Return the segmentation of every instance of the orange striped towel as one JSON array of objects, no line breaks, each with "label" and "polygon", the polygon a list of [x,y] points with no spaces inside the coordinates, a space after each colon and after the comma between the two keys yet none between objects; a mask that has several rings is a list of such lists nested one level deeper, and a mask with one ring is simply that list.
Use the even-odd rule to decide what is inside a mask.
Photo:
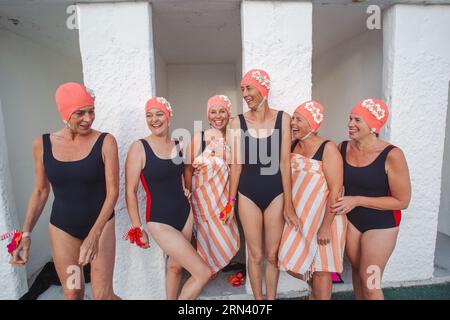
[{"label": "orange striped towel", "polygon": [[329,192],[327,184],[322,168],[322,161],[311,159],[292,153],[291,158],[292,190],[293,203],[302,227],[297,231],[286,223],[285,225],[279,251],[279,269],[304,275],[308,280],[314,271],[333,272],[343,272],[343,255],[345,243],[345,236],[347,223],[345,215],[336,215],[332,224],[332,242],[325,246],[319,246],[317,242],[317,233],[322,223],[326,208]]},{"label": "orange striped towel", "polygon": [[193,163],[194,169],[194,174],[192,180],[192,195],[191,200],[194,216],[197,244],[197,250],[202,257],[209,265],[216,272],[226,266],[237,253],[240,246],[239,233],[235,217],[227,226],[220,219],[220,212],[227,206],[229,175],[229,167],[223,158],[212,154],[211,150],[208,145],[202,154],[195,158]]}]

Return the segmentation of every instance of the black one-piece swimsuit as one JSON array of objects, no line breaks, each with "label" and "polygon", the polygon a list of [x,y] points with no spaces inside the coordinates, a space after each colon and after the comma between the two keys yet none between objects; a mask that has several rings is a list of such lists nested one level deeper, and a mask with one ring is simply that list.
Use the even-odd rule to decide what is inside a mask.
[{"label": "black one-piece swimsuit", "polygon": [[[348,141],[343,141],[341,147],[341,152],[344,162],[344,180],[345,196],[381,197],[390,196],[388,176],[385,170],[385,164],[388,154],[396,146],[390,145],[385,148],[372,163],[367,166],[361,167],[355,167],[347,163],[346,157]],[[379,210],[363,207],[357,207],[350,211],[347,215],[349,221],[354,226],[362,233],[369,230],[394,228],[400,226],[401,216],[401,211],[397,210]]]},{"label": "black one-piece swimsuit", "polygon": [[163,223],[171,226],[180,231],[182,230],[186,223],[190,212],[190,204],[184,193],[182,181],[182,177],[184,166],[181,152],[178,141],[175,141],[177,149],[177,156],[173,159],[162,159],[156,156],[148,142],[144,139],[141,139],[145,152],[146,158],[145,165],[141,174],[141,181],[147,195],[146,218],[146,222],[154,222]]},{"label": "black one-piece swimsuit", "polygon": [[[54,195],[54,200],[51,213],[50,222],[52,225],[81,240],[85,239],[98,218],[106,197],[106,192],[105,169],[102,154],[102,147],[105,136],[109,133],[101,133],[94,145],[88,156],[80,160],[74,161],[60,161],[54,158],[49,134],[43,134],[43,158],[46,174],[51,184]],[[115,215],[112,210],[110,220]]]},{"label": "black one-piece swimsuit", "polygon": [[[244,133],[241,140],[245,163],[244,163],[238,186],[238,192],[252,200],[263,212],[277,196],[283,193],[283,189],[280,168],[280,154],[282,135],[282,111],[278,111],[273,134],[264,138],[255,138],[249,134],[246,120],[242,114],[239,114],[240,126]],[[272,141],[274,138],[275,147],[272,151]],[[270,172],[274,165],[276,169],[275,172]],[[250,146],[256,146],[253,151]],[[262,157],[267,156],[266,162]],[[256,155],[251,151],[256,152]]]}]

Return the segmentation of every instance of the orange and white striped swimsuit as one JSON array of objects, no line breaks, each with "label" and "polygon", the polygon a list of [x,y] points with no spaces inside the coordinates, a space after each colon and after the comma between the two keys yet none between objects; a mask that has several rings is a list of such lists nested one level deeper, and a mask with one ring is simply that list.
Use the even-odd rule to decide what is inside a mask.
[{"label": "orange and white striped swimsuit", "polygon": [[286,223],[284,229],[279,250],[279,269],[304,275],[308,280],[315,271],[342,273],[343,269],[343,260],[347,223],[346,215],[336,215],[331,227],[332,237],[331,242],[326,245],[319,245],[317,241],[317,234],[325,214],[329,191],[322,167],[322,161],[311,159],[295,153],[291,153],[290,158],[292,182],[292,192],[293,202],[297,215],[300,219],[301,228],[297,231]]},{"label": "orange and white striped swimsuit", "polygon": [[201,256],[210,266],[214,272],[217,272],[227,265],[238,252],[240,245],[239,233],[237,223],[235,218],[227,225],[222,222],[219,217],[220,213],[226,206],[228,199],[229,167],[223,158],[214,154],[212,147],[216,148],[220,148],[229,154],[229,147],[223,143],[222,139],[218,141],[214,140],[206,146],[201,154],[195,158],[193,163],[194,171],[192,181],[192,193],[191,200],[194,216],[197,245],[197,250]]}]

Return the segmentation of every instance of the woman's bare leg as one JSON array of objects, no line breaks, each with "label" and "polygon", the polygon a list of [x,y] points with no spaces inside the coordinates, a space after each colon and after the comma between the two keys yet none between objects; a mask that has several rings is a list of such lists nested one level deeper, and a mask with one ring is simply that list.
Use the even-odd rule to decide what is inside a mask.
[{"label": "woman's bare leg", "polygon": [[276,298],[277,288],[279,278],[278,259],[278,252],[284,227],[283,206],[284,201],[282,193],[274,199],[264,212],[263,220],[265,240],[265,259],[266,263],[265,270],[266,292],[266,300],[273,300]]},{"label": "woman's bare leg", "polygon": [[332,292],[332,280],[330,272],[314,272],[312,279],[312,291],[309,297],[309,300],[330,300]]},{"label": "woman's bare leg", "polygon": [[399,228],[395,228],[371,230],[367,231],[362,235],[361,240],[360,279],[362,286],[363,297],[367,300],[383,300],[384,296],[381,287],[382,276],[386,265],[395,247]]},{"label": "woman's bare leg", "polygon": [[352,280],[355,298],[356,300],[360,300],[364,299],[363,294],[362,287],[359,274],[360,274],[360,269],[361,247],[361,239],[362,233],[355,227],[349,222],[347,227],[346,244],[346,253],[348,257],[352,267]]},{"label": "woman's bare leg", "polygon": [[[171,257],[169,257],[167,262],[166,285],[166,298],[169,300],[176,300],[179,294],[181,282],[183,274],[183,269],[182,265],[177,262]],[[193,217],[191,213],[182,231],[183,236],[185,237],[187,241],[191,242],[193,226]]]},{"label": "woman's bare leg", "polygon": [[245,239],[248,252],[247,262],[248,266],[248,274],[254,298],[257,300],[263,300],[262,289],[262,283],[263,245],[263,214],[259,208],[251,200],[239,193],[239,216],[244,232]]},{"label": "woman's bare leg", "polygon": [[99,240],[99,245],[97,257],[91,262],[91,283],[93,298],[95,300],[121,300],[114,292],[113,287],[113,276],[115,260],[115,218],[113,218],[106,223]]},{"label": "woman's bare leg", "polygon": [[82,241],[68,234],[62,230],[50,224],[49,227],[49,234],[53,259],[57,273],[63,289],[65,300],[83,300],[85,291],[85,281],[82,266],[78,264],[80,248],[82,243]]},{"label": "woman's bare leg", "polygon": [[211,270],[208,266],[181,232],[170,226],[165,224],[153,222],[148,222],[148,228],[153,238],[164,252],[176,262],[179,264],[191,274],[191,277],[187,280],[182,289],[179,298],[181,300],[188,300],[197,298],[200,293],[209,280],[211,275]]}]

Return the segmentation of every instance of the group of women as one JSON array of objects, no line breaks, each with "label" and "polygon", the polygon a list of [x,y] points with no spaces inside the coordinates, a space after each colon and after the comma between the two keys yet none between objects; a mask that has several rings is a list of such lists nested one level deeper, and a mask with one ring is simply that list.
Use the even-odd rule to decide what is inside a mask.
[{"label": "group of women", "polygon": [[[371,285],[373,270],[379,270],[379,283],[386,264],[395,247],[401,216],[400,211],[408,206],[411,190],[408,169],[404,155],[400,149],[380,139],[378,135],[388,118],[388,108],[384,102],[376,99],[367,99],[357,104],[350,113],[348,124],[349,141],[337,144],[320,136],[318,131],[324,119],[324,107],[315,101],[306,101],[296,108],[292,116],[270,107],[268,102],[271,80],[265,70],[253,69],[246,73],[241,82],[241,92],[249,111],[232,118],[230,100],[224,95],[213,96],[208,101],[206,110],[210,129],[195,133],[186,144],[171,138],[169,127],[173,112],[170,102],[161,97],[153,97],[145,104],[145,115],[150,135],[131,144],[125,164],[126,200],[131,226],[126,238],[143,249],[150,248],[147,231],[167,256],[166,273],[166,299],[196,299],[205,286],[237,253],[240,247],[237,217],[241,222],[247,248],[247,264],[248,276],[255,299],[276,299],[279,269],[310,283],[310,299],[330,299],[332,290],[332,272],[343,272],[343,256],[345,250],[351,263],[355,299],[383,299],[381,287]],[[11,263],[23,266],[28,260],[32,231],[45,205],[51,188],[55,196],[50,220],[49,231],[53,259],[67,299],[82,299],[84,295],[84,280],[78,288],[68,285],[68,266],[90,264],[93,299],[121,299],[114,293],[112,282],[115,253],[114,209],[119,189],[119,164],[117,143],[111,134],[99,132],[91,128],[95,117],[93,96],[83,84],[65,83],[56,90],[56,102],[65,126],[59,131],[38,137],[33,144],[36,180],[17,249],[12,252]],[[148,196],[144,223],[140,220],[137,194],[140,183]],[[191,276],[182,284],[183,270],[187,270]]]}]

